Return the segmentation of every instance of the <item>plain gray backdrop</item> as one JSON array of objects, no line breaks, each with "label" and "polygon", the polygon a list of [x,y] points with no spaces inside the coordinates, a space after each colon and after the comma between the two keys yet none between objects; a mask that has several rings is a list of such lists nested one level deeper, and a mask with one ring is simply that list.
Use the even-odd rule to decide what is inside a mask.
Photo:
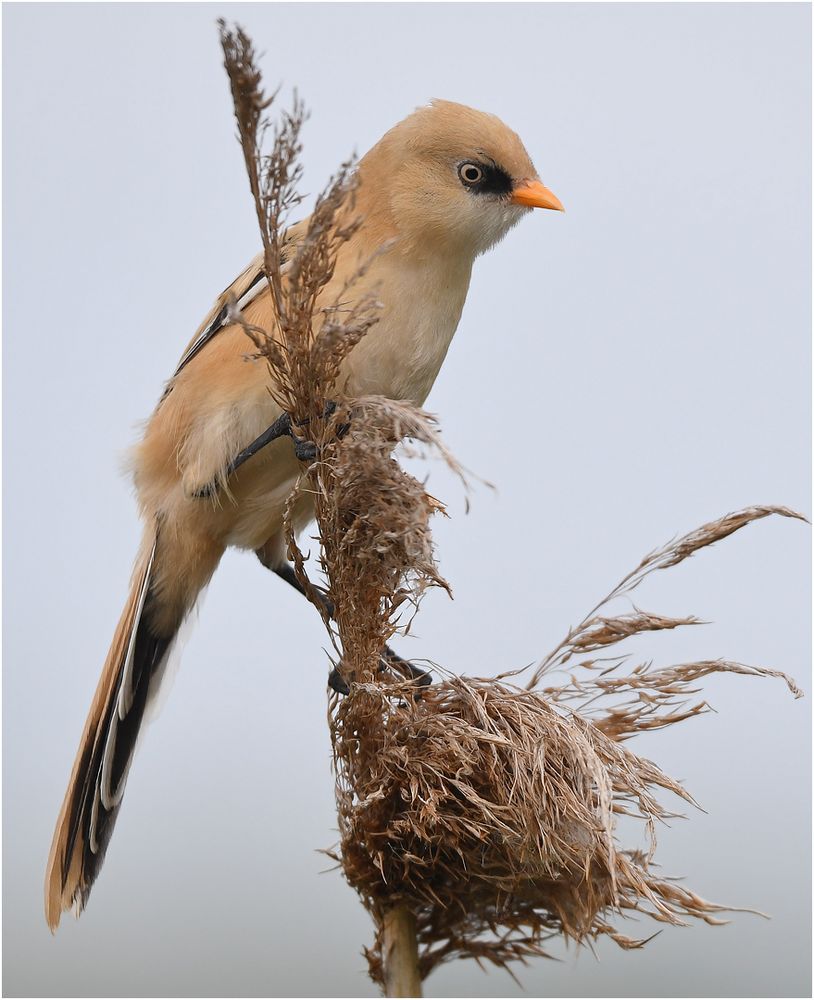
[{"label": "plain gray backdrop", "polygon": [[[455,601],[432,593],[400,651],[485,675],[539,659],[646,552],[680,532],[751,503],[784,503],[810,514],[810,7],[804,4],[554,5],[5,5],[4,12],[4,931],[6,996],[374,996],[360,950],[373,936],[368,916],[320,850],[334,844],[335,820],[325,709],[326,639],[314,610],[246,553],[230,553],[215,576],[166,707],[139,752],[104,870],[81,922],[67,918],[52,939],[42,913],[42,880],[52,829],[88,706],[124,597],[140,530],[121,460],[205,311],[259,247],[214,24],[220,14],[240,21],[256,40],[269,86],[297,87],[313,112],[305,133],[305,190],[314,193],[350,151],[363,152],[411,109],[437,95],[497,113],[521,134],[545,182],[563,199],[568,214],[535,213],[477,265],[460,329],[429,402],[459,459],[499,489],[477,489],[468,516],[458,484],[434,469],[430,484],[453,514],[435,528],[442,570],[454,586]],[[703,693],[719,712],[637,740],[635,748],[684,781],[705,808],[659,831],[662,867],[711,900],[764,910],[772,920],[737,912],[727,927],[667,928],[641,952],[625,953],[605,939],[592,951],[552,945],[559,962],[539,961],[518,973],[530,996],[810,996],[810,699],[794,702],[781,682],[721,676],[705,682]],[[721,656],[788,670],[810,694],[809,526],[772,518],[646,583],[637,604],[665,614],[695,613],[712,625],[630,644],[633,655],[663,664]],[[430,996],[523,995],[508,975],[460,962],[437,971],[425,985]],[[641,937],[659,928],[644,920],[623,929]]]}]

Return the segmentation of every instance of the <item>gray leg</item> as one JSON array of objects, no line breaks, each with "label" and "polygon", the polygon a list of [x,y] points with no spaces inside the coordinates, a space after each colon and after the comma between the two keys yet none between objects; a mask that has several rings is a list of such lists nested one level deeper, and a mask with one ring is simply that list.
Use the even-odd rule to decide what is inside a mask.
[{"label": "gray leg", "polygon": [[[408,679],[414,680],[422,687],[430,685],[432,681],[430,674],[397,654],[389,646],[385,645],[381,655],[380,670],[392,667]],[[297,577],[293,566],[287,562],[277,566],[270,567],[259,551],[258,556],[263,564],[272,569],[277,575],[304,596],[305,592]],[[349,694],[349,688],[335,667],[329,676],[329,684],[333,689],[343,694]],[[334,607],[327,594],[317,588],[317,593],[322,604],[329,617],[334,618]]]},{"label": "gray leg", "polygon": [[[273,441],[286,436],[291,437],[294,443],[294,450],[297,458],[304,462],[312,462],[316,456],[316,449],[313,442],[303,440],[297,437],[292,431],[292,424],[289,414],[283,413],[274,423],[232,459],[225,471],[226,480],[244,463]],[[210,482],[195,492],[194,497],[199,498],[209,497],[217,492],[218,486],[217,482]]]}]

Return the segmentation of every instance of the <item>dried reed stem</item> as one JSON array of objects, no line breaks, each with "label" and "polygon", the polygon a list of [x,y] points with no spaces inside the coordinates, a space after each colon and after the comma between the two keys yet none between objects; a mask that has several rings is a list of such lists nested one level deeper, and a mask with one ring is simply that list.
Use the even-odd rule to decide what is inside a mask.
[{"label": "dried reed stem", "polygon": [[[545,942],[556,934],[581,942],[606,935],[625,949],[645,944],[621,934],[610,921],[625,913],[644,914],[663,924],[682,925],[694,918],[715,925],[729,908],[709,902],[655,869],[656,825],[676,815],[659,800],[663,792],[695,805],[684,786],[626,746],[636,734],[683,722],[709,709],[705,701],[692,702],[698,680],[716,672],[783,679],[796,697],[802,692],[780,671],[718,659],[654,668],[649,660],[617,674],[629,657],[606,654],[627,638],[701,624],[695,617],[669,617],[637,609],[614,616],[606,606],[639,586],[649,573],[676,565],[697,551],[766,516],[801,517],[785,507],[756,506],[727,515],[652,552],[538,664],[525,690],[511,683],[518,671],[495,678],[461,678],[446,673],[417,699],[415,685],[377,674],[381,647],[406,623],[428,586],[447,587],[435,563],[429,520],[442,507],[394,459],[393,451],[405,436],[439,448],[434,419],[408,404],[374,397],[350,399],[339,392],[339,375],[346,356],[377,321],[376,301],[354,294],[353,278],[328,302],[324,295],[341,253],[360,223],[352,216],[355,179],[347,163],[321,198],[284,266],[283,218],[297,199],[299,129],[305,115],[299,104],[275,131],[272,154],[260,151],[267,106],[249,38],[221,29],[242,143],[265,250],[265,270],[276,320],[272,331],[250,327],[236,314],[258,355],[268,359],[271,395],[296,419],[306,420],[319,457],[303,473],[287,507],[288,545],[295,569],[330,631],[339,668],[352,693],[329,707],[340,843],[337,861],[378,925],[368,956],[370,975],[393,996],[420,996],[420,981],[441,963],[463,956],[503,967],[546,955]],[[319,526],[319,560],[335,610],[335,622],[327,620],[294,535],[292,509],[307,492]],[[621,814],[641,821],[641,843],[620,846],[615,819]],[[567,680],[541,688],[543,678],[568,668]],[[326,401],[337,402],[336,410],[326,415]]]},{"label": "dried reed stem", "polygon": [[[360,224],[353,214],[355,181],[351,162],[344,164],[318,201],[301,238],[287,257],[283,223],[290,208],[298,203],[300,131],[306,113],[299,102],[274,130],[264,116],[272,100],[264,95],[251,41],[240,28],[231,31],[220,21],[221,38],[243,153],[264,247],[264,268],[276,322],[270,331],[248,325],[236,309],[233,314],[260,356],[268,361],[271,397],[299,424],[306,422],[318,455],[289,498],[286,516],[288,550],[299,578],[330,631],[344,680],[372,683],[377,676],[383,646],[397,628],[404,607],[416,606],[427,586],[446,586],[435,567],[428,525],[431,516],[443,508],[392,457],[393,450],[406,436],[438,449],[456,471],[460,471],[441,445],[432,418],[409,404],[376,397],[344,398],[337,384],[344,359],[378,319],[378,303],[369,295],[355,294],[356,285],[372,262],[364,260],[331,300],[324,293],[335,272],[338,257]],[[388,996],[421,996],[415,917],[406,905],[382,906],[375,913],[386,956],[384,977]],[[320,530],[320,562],[327,579],[334,620],[329,619],[306,572],[305,559],[294,537],[293,507],[307,492]],[[364,755],[371,743],[353,721],[354,705],[366,706],[350,696],[348,725]],[[262,153],[263,136],[273,132],[272,153]]]},{"label": "dried reed stem", "polygon": [[386,911],[382,920],[383,957],[385,996],[390,997],[423,997],[418,962],[418,951],[415,916],[406,905],[395,905]]}]

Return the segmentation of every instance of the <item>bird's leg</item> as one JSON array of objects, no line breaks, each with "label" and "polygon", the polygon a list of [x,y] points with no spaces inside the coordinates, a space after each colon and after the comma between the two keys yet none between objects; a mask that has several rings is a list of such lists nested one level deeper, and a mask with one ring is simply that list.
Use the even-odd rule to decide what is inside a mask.
[{"label": "bird's leg", "polygon": [[[277,575],[305,597],[307,593],[299,580],[291,563],[286,562],[280,565],[272,566],[268,566],[258,552],[258,557],[261,558],[261,562],[273,571]],[[325,591],[318,587],[314,586],[313,589],[317,595],[319,601],[329,617],[334,619],[334,607],[333,603]]]},{"label": "bird's leg", "polygon": [[[291,419],[289,413],[282,413],[267,429],[230,461],[225,470],[224,478],[228,479],[239,467],[264,447],[280,437],[291,436]],[[209,497],[217,491],[219,483],[215,480],[198,489],[193,495],[197,498]]]},{"label": "bird's leg", "polygon": [[[422,687],[430,685],[432,681],[431,674],[400,656],[387,645],[384,645],[380,659],[379,670],[394,668],[407,679],[416,681]],[[293,567],[289,562],[271,567],[276,574],[304,596],[305,591],[299,580]],[[349,694],[349,687],[335,667],[329,675],[328,683],[333,690],[345,695]],[[323,607],[330,618],[334,618],[335,609],[333,603],[325,592],[319,588],[314,588]],[[266,565],[260,553],[257,553],[261,560]]]},{"label": "bird's leg", "polygon": [[[305,440],[295,434],[291,418],[288,413],[283,413],[267,429],[230,461],[225,470],[224,478],[228,479],[239,467],[264,447],[279,438],[287,436],[292,437],[296,457],[302,462],[312,462],[316,458],[317,450],[313,441]],[[195,498],[209,497],[217,491],[218,485],[217,481],[212,481],[193,493]],[[330,402],[326,405],[325,417],[331,416],[336,407],[336,403]],[[341,437],[346,431],[348,425],[344,424],[339,429]],[[299,428],[306,426],[310,421],[306,420],[295,425]]]}]

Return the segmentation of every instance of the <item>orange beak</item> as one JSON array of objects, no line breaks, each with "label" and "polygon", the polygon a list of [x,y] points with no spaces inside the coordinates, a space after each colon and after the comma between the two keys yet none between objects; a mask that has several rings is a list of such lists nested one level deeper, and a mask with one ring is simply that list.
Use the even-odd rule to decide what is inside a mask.
[{"label": "orange beak", "polygon": [[510,199],[512,203],[533,208],[541,208],[564,211],[564,207],[558,198],[538,180],[525,180],[519,182],[514,188]]}]

